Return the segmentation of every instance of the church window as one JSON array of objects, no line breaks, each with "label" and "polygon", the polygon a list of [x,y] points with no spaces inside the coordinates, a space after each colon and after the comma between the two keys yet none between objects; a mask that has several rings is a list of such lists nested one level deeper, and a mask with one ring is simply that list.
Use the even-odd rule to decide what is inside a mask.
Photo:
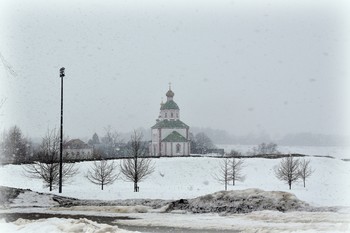
[{"label": "church window", "polygon": [[180,153],[181,147],[180,143],[179,145],[178,143],[176,146],[176,153]]},{"label": "church window", "polygon": [[173,118],[173,112],[171,112],[171,118]]},{"label": "church window", "polygon": [[165,113],[165,118],[167,118],[167,113]]}]

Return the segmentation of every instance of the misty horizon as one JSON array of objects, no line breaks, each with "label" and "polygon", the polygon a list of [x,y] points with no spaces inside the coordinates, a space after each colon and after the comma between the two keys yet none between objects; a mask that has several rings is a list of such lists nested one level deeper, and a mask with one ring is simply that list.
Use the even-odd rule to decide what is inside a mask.
[{"label": "misty horizon", "polygon": [[288,1],[283,4],[278,1],[246,3],[224,2],[213,3],[209,1],[188,3],[180,1],[165,3],[154,1],[147,5],[140,5],[133,2],[116,3],[107,1],[97,4],[90,2],[68,2],[51,4],[40,0],[40,9],[34,4],[21,5],[10,1],[0,3],[1,12],[0,21],[1,48],[0,73],[0,132],[17,124],[26,136],[40,139],[49,128],[58,128],[60,113],[60,87],[59,68],[66,67],[64,82],[64,133],[72,138],[90,137],[96,132],[102,137],[105,127],[109,125],[119,132],[128,132],[141,127],[148,130],[158,117],[160,104],[171,82],[175,100],[181,111],[181,120],[193,128],[210,128],[214,130],[223,130],[235,137],[267,135],[273,142],[288,135],[332,135],[336,138],[345,138],[349,136],[350,111],[347,102],[349,98],[348,40],[348,18],[342,4],[334,4],[330,1],[299,4]]}]

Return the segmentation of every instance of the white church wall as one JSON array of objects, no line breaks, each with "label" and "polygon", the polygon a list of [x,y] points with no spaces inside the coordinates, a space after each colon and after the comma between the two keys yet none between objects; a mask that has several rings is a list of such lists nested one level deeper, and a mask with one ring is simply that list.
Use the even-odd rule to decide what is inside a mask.
[{"label": "white church wall", "polygon": [[[162,142],[161,151],[162,155],[173,156],[180,156],[189,155],[190,147],[188,142]],[[180,150],[177,152],[176,148],[179,143],[180,147]]]}]

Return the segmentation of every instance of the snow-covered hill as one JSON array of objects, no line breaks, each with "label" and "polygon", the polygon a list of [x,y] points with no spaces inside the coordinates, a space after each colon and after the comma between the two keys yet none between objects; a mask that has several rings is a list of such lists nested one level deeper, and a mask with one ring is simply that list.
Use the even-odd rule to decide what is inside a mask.
[{"label": "snow-covered hill", "polygon": [[[113,185],[105,187],[105,190],[101,191],[99,186],[92,184],[84,177],[93,162],[81,162],[76,164],[80,173],[68,184],[63,187],[63,195],[83,199],[97,199],[104,200],[127,199],[141,198],[162,199],[168,199],[193,198],[203,195],[216,192],[224,189],[223,185],[219,183],[214,179],[213,175],[219,171],[218,166],[220,159],[216,158],[202,157],[198,158],[166,158],[154,159],[156,168],[154,173],[146,180],[140,184],[140,193],[133,193],[133,184],[119,179]],[[300,199],[316,206],[350,206],[350,184],[348,181],[350,178],[350,163],[339,159],[310,157],[312,167],[315,171],[311,177],[306,181],[306,188],[303,187],[302,183],[293,184],[291,192]],[[269,159],[252,158],[245,159],[243,172],[246,177],[245,182],[239,182],[234,186],[230,185],[228,190],[238,190],[250,188],[256,188],[269,191],[285,191],[289,192],[287,185],[277,179],[274,175],[274,168],[280,161],[280,159]],[[28,189],[40,192],[49,192],[47,188],[44,188],[40,180],[35,180],[25,177],[23,167],[19,165],[7,165],[0,168],[0,185]],[[57,189],[51,193],[58,194]]]}]

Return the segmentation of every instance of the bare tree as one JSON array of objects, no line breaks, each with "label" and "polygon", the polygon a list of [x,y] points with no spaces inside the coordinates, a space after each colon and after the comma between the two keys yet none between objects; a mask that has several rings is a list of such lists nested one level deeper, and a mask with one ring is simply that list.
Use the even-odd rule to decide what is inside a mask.
[{"label": "bare tree", "polygon": [[244,161],[244,160],[240,158],[243,156],[241,152],[235,150],[231,150],[231,152],[226,156],[231,157],[232,157],[232,160],[230,161],[231,173],[232,185],[236,185],[236,181],[244,181],[245,177],[242,173],[242,172]]},{"label": "bare tree", "polygon": [[[231,152],[226,156],[231,157],[232,157],[232,160],[230,161],[231,173],[232,184],[235,185],[235,181],[244,181],[245,177],[242,173],[242,170],[244,166],[244,160],[240,158],[243,156],[241,152],[235,150],[231,150]],[[237,159],[238,158],[240,159]]]},{"label": "bare tree", "polygon": [[99,185],[101,185],[101,189],[102,191],[105,185],[113,184],[116,179],[118,178],[119,174],[116,173],[116,169],[117,165],[112,161],[100,160],[102,161],[94,161],[93,165],[86,175],[87,179],[94,184]]},{"label": "bare tree", "polygon": [[219,165],[219,169],[218,173],[217,173],[213,175],[214,179],[215,179],[219,182],[224,184],[225,186],[225,191],[227,191],[227,186],[229,182],[230,181],[232,176],[231,175],[231,168],[229,158],[224,158],[220,161]]},{"label": "bare tree", "polygon": [[306,160],[304,159],[300,162],[299,171],[299,175],[303,181],[303,184],[305,188],[306,179],[311,176],[311,175],[314,171],[312,169],[310,165],[310,160]]},{"label": "bare tree", "polygon": [[292,183],[298,180],[300,176],[299,173],[299,161],[298,159],[294,159],[292,156],[288,156],[290,157],[283,158],[278,167],[275,168],[275,174],[278,179],[284,181],[289,184],[289,189],[291,189]]},{"label": "bare tree", "polygon": [[142,181],[148,177],[148,176],[154,172],[154,165],[151,159],[146,157],[147,153],[147,147],[146,143],[142,141],[143,135],[135,130],[129,143],[129,154],[131,158],[123,160],[120,164],[121,174],[122,172],[123,178],[127,181],[134,182],[134,193],[139,191],[138,183]]},{"label": "bare tree", "polygon": [[[31,178],[40,179],[44,182],[44,186],[49,188],[50,191],[57,187],[59,182],[59,159],[60,137],[59,133],[56,129],[48,130],[46,135],[43,139],[39,150],[37,153],[37,161],[24,167],[25,175]],[[62,182],[65,183],[72,177],[77,174],[78,170],[75,168],[74,163],[63,163],[62,172]]]},{"label": "bare tree", "polygon": [[231,170],[231,174],[232,184],[235,185],[235,181],[244,181],[245,177],[242,173],[242,170],[244,161],[242,159],[238,159],[232,158],[231,163],[230,161]]},{"label": "bare tree", "polygon": [[104,138],[103,136],[101,139],[102,144],[105,146],[104,152],[104,156],[108,158],[112,158],[116,156],[115,155],[119,146],[122,141],[119,134],[115,129],[114,131],[110,125],[105,128],[105,132],[106,131]]}]

